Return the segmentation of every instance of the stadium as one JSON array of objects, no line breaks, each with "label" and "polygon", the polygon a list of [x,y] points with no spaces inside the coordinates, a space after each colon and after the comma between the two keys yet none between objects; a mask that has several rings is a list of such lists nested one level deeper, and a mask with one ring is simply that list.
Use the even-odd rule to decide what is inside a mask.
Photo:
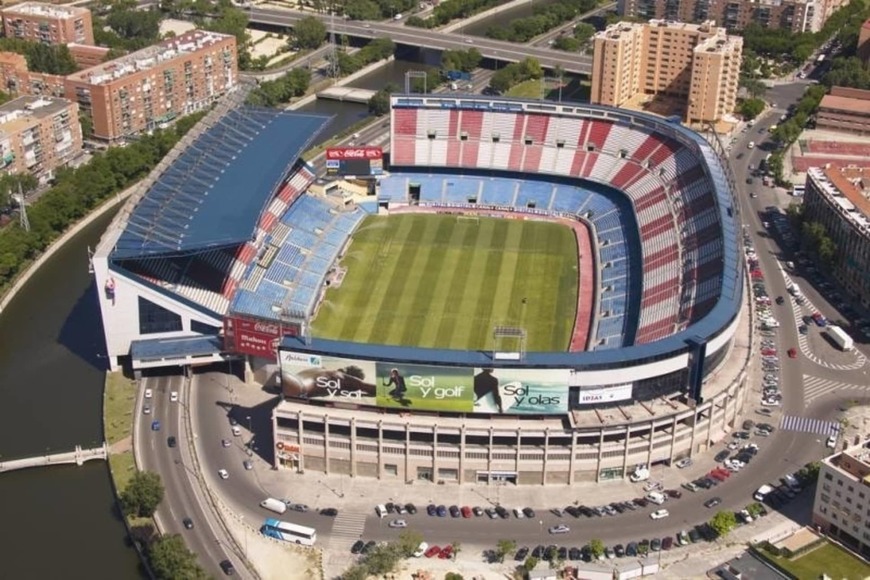
[{"label": "stadium", "polygon": [[569,483],[627,476],[635,464],[667,463],[702,450],[731,429],[746,396],[743,370],[749,321],[742,313],[745,281],[734,182],[716,147],[678,123],[640,113],[594,106],[473,97],[400,95],[390,101],[390,166],[383,170],[379,148],[361,147],[327,152],[328,171],[369,172],[369,190],[355,193],[315,184],[317,169],[298,158],[328,120],[321,117],[255,109],[230,102],[210,114],[134,193],[101,241],[93,260],[111,365],[127,364],[136,370],[173,365],[201,365],[242,356],[251,378],[281,386],[282,395],[273,413],[275,467],[390,479],[525,484]]}]

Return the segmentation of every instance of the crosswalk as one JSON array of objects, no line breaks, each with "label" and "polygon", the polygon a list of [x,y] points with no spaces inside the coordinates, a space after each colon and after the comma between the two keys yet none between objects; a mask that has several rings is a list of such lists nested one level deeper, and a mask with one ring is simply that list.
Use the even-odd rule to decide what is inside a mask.
[{"label": "crosswalk", "polygon": [[793,431],[817,434],[819,435],[828,436],[838,429],[838,423],[834,421],[789,415],[785,415],[781,419],[779,429],[786,431]]},{"label": "crosswalk", "polygon": [[870,385],[858,385],[841,382],[805,374],[803,375],[804,395],[804,399],[805,405],[809,405],[814,400],[831,393],[840,393],[843,391],[866,390],[870,391]]},{"label": "crosswalk", "polygon": [[368,511],[341,510],[335,519],[332,527],[329,545],[329,550],[344,554],[348,553],[350,548],[357,540],[361,539],[365,525],[365,521],[368,515]]}]

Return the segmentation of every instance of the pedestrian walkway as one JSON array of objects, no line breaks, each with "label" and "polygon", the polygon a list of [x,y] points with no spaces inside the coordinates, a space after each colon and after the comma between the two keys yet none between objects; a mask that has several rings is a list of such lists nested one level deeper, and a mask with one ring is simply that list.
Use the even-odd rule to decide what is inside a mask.
[{"label": "pedestrian walkway", "polygon": [[870,389],[869,385],[859,385],[846,383],[809,375],[803,375],[804,393],[804,401],[806,406],[810,406],[811,402],[828,394],[849,390],[857,390],[861,391]]},{"label": "pedestrian walkway", "polygon": [[795,416],[785,415],[781,418],[780,429],[786,431],[793,431],[817,434],[827,436],[832,434],[838,428],[838,423],[834,421]]},{"label": "pedestrian walkway", "polygon": [[360,509],[345,509],[340,511],[334,522],[330,535],[329,550],[344,554],[348,553],[353,543],[361,538],[369,511],[364,511]]}]

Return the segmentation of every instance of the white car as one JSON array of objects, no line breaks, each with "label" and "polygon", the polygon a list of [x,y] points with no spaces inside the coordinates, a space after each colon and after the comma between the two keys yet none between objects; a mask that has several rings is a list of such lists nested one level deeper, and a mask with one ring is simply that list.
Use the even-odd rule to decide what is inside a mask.
[{"label": "white car", "polygon": [[153,393],[151,389],[145,389],[144,394],[144,398],[147,399],[151,399],[153,395]]},{"label": "white car", "polygon": [[669,516],[669,511],[666,509],[660,509],[655,511],[650,514],[650,518],[656,520],[665,518]]},{"label": "white car", "polygon": [[826,447],[832,449],[836,447],[837,438],[836,435],[830,435],[826,442]]},{"label": "white car", "polygon": [[170,394],[170,401],[173,402],[178,402],[179,398],[178,393],[177,391],[172,391]]},{"label": "white car", "polygon": [[229,475],[226,469],[219,469],[218,472],[219,477],[224,480],[228,479]]},{"label": "white car", "polygon": [[750,141],[747,146],[749,150],[750,149],[753,149],[755,147],[755,143],[752,141]]},{"label": "white car", "polygon": [[687,467],[692,465],[693,463],[692,459],[687,457],[680,460],[675,463],[676,467],[680,469]]},{"label": "white car", "polygon": [[[773,399],[766,399],[761,402],[762,407],[763,406],[770,407],[777,407],[781,406],[781,401]],[[833,445],[829,445],[829,447],[833,447]]]},{"label": "white car", "polygon": [[413,557],[419,558],[422,557],[429,548],[429,544],[425,542],[421,542],[417,549],[413,554]]},{"label": "white car", "polygon": [[404,519],[394,519],[389,523],[389,527],[392,528],[406,528],[408,524],[406,520]]},{"label": "white car", "polygon": [[513,508],[513,513],[516,519],[524,519],[525,515],[522,510],[518,508]]},{"label": "white car", "polygon": [[240,436],[241,434],[241,430],[239,426],[238,425],[234,425],[231,430],[234,436]]},{"label": "white car", "polygon": [[548,529],[549,534],[565,534],[570,532],[570,527],[563,524],[558,524],[560,525],[553,526]]}]

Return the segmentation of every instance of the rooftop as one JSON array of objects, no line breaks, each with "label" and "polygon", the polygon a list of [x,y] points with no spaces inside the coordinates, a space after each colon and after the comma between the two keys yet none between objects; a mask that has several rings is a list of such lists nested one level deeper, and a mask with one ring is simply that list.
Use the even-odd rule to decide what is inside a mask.
[{"label": "rooftop", "polygon": [[3,15],[21,15],[36,16],[50,18],[61,18],[71,16],[86,14],[90,12],[86,7],[55,5],[32,2],[24,3],[9,7],[2,10]]},{"label": "rooftop", "polygon": [[870,440],[866,440],[862,443],[848,448],[825,459],[824,462],[837,470],[865,483],[865,485],[870,485]]},{"label": "rooftop", "polygon": [[36,120],[52,116],[68,108],[71,103],[65,99],[47,97],[23,96],[6,103],[0,106],[0,136],[13,134],[30,125]]},{"label": "rooftop", "polygon": [[866,115],[870,115],[870,100],[856,98],[850,97],[833,95],[829,94],[824,96],[820,104],[820,109],[827,109],[861,114]]},{"label": "rooftop", "polygon": [[165,40],[159,43],[110,61],[70,75],[68,79],[82,81],[95,85],[102,85],[140,71],[147,70],[160,64],[192,53],[228,39],[234,40],[234,36],[209,31],[193,30],[176,37]]},{"label": "rooftop", "polygon": [[856,167],[852,166],[843,168],[810,168],[807,172],[808,179],[812,179],[819,187],[839,205],[845,217],[861,228],[870,227],[870,167]]},{"label": "rooftop", "polygon": [[282,181],[286,178],[301,153],[329,122],[328,117],[243,106],[232,110],[193,140],[156,180],[132,208],[123,230],[115,244],[113,255],[117,259],[184,254],[238,244],[252,239],[257,222]]}]

